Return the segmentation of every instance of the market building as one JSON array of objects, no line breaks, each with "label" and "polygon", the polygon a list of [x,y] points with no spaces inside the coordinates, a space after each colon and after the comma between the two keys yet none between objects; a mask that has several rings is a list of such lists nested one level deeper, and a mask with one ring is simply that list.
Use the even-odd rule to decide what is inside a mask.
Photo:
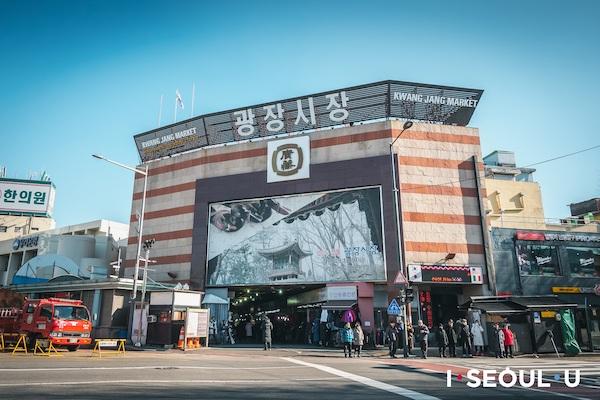
[{"label": "market building", "polygon": [[[143,239],[156,239],[151,256],[155,262],[149,274],[154,281],[187,284],[225,302],[228,312],[243,325],[268,312],[275,322],[274,341],[303,342],[314,339],[314,325],[340,321],[335,316],[344,311],[357,312],[372,339],[387,322],[387,305],[398,293],[406,274],[419,290],[412,308],[413,319],[423,318],[429,325],[459,315],[458,305],[472,296],[494,292],[487,228],[483,218],[485,190],[478,128],[466,127],[481,96],[481,90],[385,81],[201,116],[135,136],[135,141],[148,176]],[[144,178],[138,174],[134,186],[125,278],[133,275],[137,242],[136,224],[144,192]],[[408,129],[402,130],[407,119],[416,123]],[[395,186],[399,189],[396,213]]]}]

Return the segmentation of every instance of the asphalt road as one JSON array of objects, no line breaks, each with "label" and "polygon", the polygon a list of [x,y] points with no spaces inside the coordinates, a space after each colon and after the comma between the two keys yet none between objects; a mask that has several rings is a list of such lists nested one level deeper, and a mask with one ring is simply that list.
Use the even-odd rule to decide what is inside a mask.
[{"label": "asphalt road", "polygon": [[[424,400],[477,398],[496,399],[551,399],[555,398],[600,399],[600,357],[555,360],[550,358],[537,360],[522,358],[511,360],[498,360],[487,358],[461,359],[391,359],[384,357],[382,352],[368,353],[362,358],[345,359],[339,352],[288,349],[265,352],[258,349],[204,349],[193,352],[129,352],[124,356],[106,355],[101,358],[91,357],[89,351],[65,353],[58,357],[0,354],[0,399],[164,399],[336,399],[353,400],[403,398]],[[470,388],[457,375],[465,376],[468,368],[485,368],[501,370],[507,366],[517,371],[519,365],[525,368],[547,368],[544,375],[552,387],[547,389],[523,388]],[[581,369],[584,379],[578,388],[568,388],[562,383],[549,381],[566,368]],[[447,369],[452,371],[451,387],[447,387]]]}]

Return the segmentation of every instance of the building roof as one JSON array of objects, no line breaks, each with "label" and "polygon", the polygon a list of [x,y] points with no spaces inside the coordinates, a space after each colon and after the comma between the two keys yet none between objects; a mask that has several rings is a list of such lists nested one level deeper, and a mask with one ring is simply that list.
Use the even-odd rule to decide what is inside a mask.
[{"label": "building roof", "polygon": [[259,249],[258,252],[261,255],[267,257],[274,257],[279,255],[283,255],[290,252],[294,252],[302,258],[307,256],[312,255],[312,252],[302,250],[299,245],[297,241],[293,241],[295,242],[288,243],[281,246],[276,247],[269,249]]}]

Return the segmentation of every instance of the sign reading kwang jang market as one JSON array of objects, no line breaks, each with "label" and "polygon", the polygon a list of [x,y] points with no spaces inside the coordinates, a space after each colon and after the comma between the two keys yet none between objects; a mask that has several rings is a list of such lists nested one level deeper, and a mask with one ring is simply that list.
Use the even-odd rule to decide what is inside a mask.
[{"label": "sign reading kwang jang market", "polygon": [[370,84],[346,88],[210,114],[200,116],[168,126],[137,135],[134,137],[142,162],[172,155],[201,147],[281,134],[310,130],[390,117],[450,125],[467,126],[483,92],[482,90],[394,81],[384,81]]}]

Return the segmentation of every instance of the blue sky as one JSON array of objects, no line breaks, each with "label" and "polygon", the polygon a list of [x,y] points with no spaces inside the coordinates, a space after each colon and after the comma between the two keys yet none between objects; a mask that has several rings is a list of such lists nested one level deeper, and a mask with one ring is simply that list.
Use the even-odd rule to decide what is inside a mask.
[{"label": "blue sky", "polygon": [[[514,150],[521,166],[600,143],[600,129],[597,123],[600,61],[600,3],[592,1],[561,2],[483,1],[378,1],[358,2],[210,1],[0,1],[0,165],[6,166],[10,177],[26,177],[29,171],[47,171],[57,186],[55,217],[59,226],[100,218],[128,221],[133,177],[125,171],[90,157],[94,151],[131,165],[139,162],[132,136],[156,127],[160,95],[165,94],[164,123],[171,122],[175,88],[179,88],[189,109],[192,82],[196,83],[196,114],[205,113],[342,87],[388,79],[478,88],[486,90],[470,125],[479,127],[484,155],[496,149]],[[600,149],[540,166],[534,176],[542,184],[546,217],[566,217],[569,203],[600,196]]]}]

